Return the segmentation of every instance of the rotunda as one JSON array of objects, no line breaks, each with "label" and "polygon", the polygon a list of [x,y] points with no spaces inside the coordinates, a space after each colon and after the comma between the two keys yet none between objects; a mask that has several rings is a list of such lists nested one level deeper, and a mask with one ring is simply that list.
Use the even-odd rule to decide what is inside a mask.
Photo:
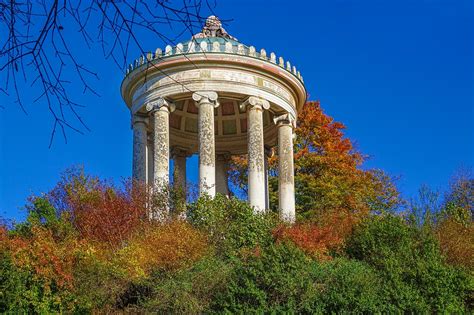
[{"label": "rotunda", "polygon": [[174,159],[174,184],[186,188],[186,158],[195,153],[199,154],[199,192],[213,197],[216,193],[229,194],[227,171],[228,159],[233,155],[248,154],[248,201],[256,212],[263,212],[269,208],[266,157],[271,148],[278,147],[279,212],[282,219],[292,222],[295,218],[294,174],[293,159],[293,131],[298,111],[306,101],[306,89],[299,71],[287,61],[263,49],[257,51],[254,46],[246,46],[227,33],[217,17],[210,16],[202,30],[189,41],[172,46],[168,45],[163,52],[159,47],[155,52],[142,56],[129,66],[121,86],[122,96],[131,113],[133,134],[133,179],[151,184],[158,189],[169,186],[170,158]]}]

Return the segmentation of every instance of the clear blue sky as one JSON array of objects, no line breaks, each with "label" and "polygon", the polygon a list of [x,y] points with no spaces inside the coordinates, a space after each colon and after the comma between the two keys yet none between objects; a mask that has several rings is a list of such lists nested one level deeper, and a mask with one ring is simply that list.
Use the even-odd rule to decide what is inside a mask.
[{"label": "clear blue sky", "polygon": [[[474,163],[474,42],[474,1],[431,0],[381,1],[355,0],[297,1],[240,1],[220,0],[215,11],[223,19],[234,19],[225,28],[244,43],[275,52],[292,61],[302,72],[311,100],[320,100],[326,112],[348,126],[347,134],[362,152],[371,156],[365,167],[381,168],[393,175],[400,176],[399,187],[405,197],[413,196],[422,183],[443,190],[451,176],[460,166],[472,167]],[[10,97],[0,96],[0,104],[6,108],[0,110],[0,216],[19,220],[25,216],[22,208],[28,195],[47,191],[55,185],[63,169],[75,164],[83,164],[88,172],[115,180],[130,176],[132,140],[129,113],[120,96],[119,89],[123,73],[110,61],[103,60],[98,51],[83,51],[82,56],[101,76],[95,86],[101,96],[82,95],[81,87],[75,89],[74,96],[87,106],[81,112],[91,131],[83,135],[68,133],[68,145],[60,137],[56,138],[52,148],[48,149],[49,136],[53,122],[44,103],[27,104],[28,116],[22,113]],[[145,48],[151,50],[164,45],[159,39],[149,38],[144,43]],[[191,179],[196,179],[196,168],[190,170]],[[191,35],[185,34],[181,40],[187,40]]]}]

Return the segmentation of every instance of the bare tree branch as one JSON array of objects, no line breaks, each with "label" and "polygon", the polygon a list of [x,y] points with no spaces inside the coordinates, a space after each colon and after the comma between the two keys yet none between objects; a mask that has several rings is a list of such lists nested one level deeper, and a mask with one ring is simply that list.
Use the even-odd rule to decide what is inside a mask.
[{"label": "bare tree branch", "polygon": [[[12,98],[14,103],[26,114],[25,99],[31,94],[23,91],[38,91],[31,103],[45,104],[53,119],[50,141],[50,147],[58,131],[67,143],[67,131],[73,131],[81,134],[89,130],[79,111],[84,106],[71,99],[72,91],[78,87],[70,82],[79,82],[83,93],[99,96],[99,92],[94,89],[92,82],[99,79],[99,75],[81,59],[81,49],[90,50],[100,46],[104,59],[109,59],[125,73],[130,52],[146,55],[146,51],[143,45],[143,38],[150,35],[159,39],[165,44],[175,45],[180,36],[188,32],[192,35],[196,27],[200,27],[205,19],[201,14],[203,2],[199,0],[93,0],[89,1],[55,0],[0,0],[0,52],[0,80],[3,84],[0,88],[0,92]],[[217,3],[206,0],[204,6],[212,12]],[[165,34],[171,29],[176,36],[172,38]],[[78,52],[77,43],[81,48]]]}]

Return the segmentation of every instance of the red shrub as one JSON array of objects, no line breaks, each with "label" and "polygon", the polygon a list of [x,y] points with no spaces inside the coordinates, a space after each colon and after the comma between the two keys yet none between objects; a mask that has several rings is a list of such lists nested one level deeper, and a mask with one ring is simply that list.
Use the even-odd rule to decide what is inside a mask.
[{"label": "red shrub", "polygon": [[355,223],[351,216],[341,213],[335,213],[322,215],[320,224],[310,223],[302,223],[291,226],[282,225],[274,231],[274,236],[277,242],[285,241],[289,241],[293,243],[307,254],[322,260],[330,259],[330,250],[339,250],[343,243],[346,237],[350,232]]},{"label": "red shrub", "polygon": [[74,224],[77,228],[82,236],[88,239],[105,243],[112,247],[119,246],[141,227],[147,222],[147,212],[146,208],[147,196],[145,188],[128,185],[123,191],[104,184],[99,184],[94,191],[89,192],[91,198],[74,198],[78,196],[71,196],[70,201],[70,205]]}]

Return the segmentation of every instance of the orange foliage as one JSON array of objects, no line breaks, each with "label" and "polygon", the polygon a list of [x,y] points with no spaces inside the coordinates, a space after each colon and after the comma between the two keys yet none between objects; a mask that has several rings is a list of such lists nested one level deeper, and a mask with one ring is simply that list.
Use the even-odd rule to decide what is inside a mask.
[{"label": "orange foliage", "polygon": [[8,236],[8,230],[6,226],[0,224],[0,245],[3,241],[7,240]]},{"label": "orange foliage", "polygon": [[202,257],[209,249],[206,236],[201,232],[192,227],[191,225],[183,221],[174,221],[164,224],[151,224],[144,229],[142,233],[136,235],[130,240],[128,245],[118,252],[119,259],[132,277],[144,277],[148,275],[154,270],[173,270],[188,266]]},{"label": "orange foliage", "polygon": [[440,244],[441,249],[447,260],[451,264],[466,267],[473,271],[474,267],[474,224],[471,222],[464,224],[452,218],[447,218],[437,225],[437,234]]},{"label": "orange foliage", "polygon": [[320,224],[310,223],[302,223],[290,226],[286,225],[281,225],[274,231],[274,235],[276,242],[289,241],[293,243],[307,254],[312,256],[321,260],[327,260],[331,259],[330,252],[339,250],[348,234],[352,231],[352,229],[355,224],[351,216],[343,215],[340,213],[329,213],[322,216]]},{"label": "orange foliage", "polygon": [[14,236],[10,238],[2,238],[2,248],[8,250],[11,254],[14,264],[21,269],[27,270],[33,272],[34,276],[41,280],[45,281],[45,286],[49,287],[54,284],[61,288],[72,288],[73,284],[73,269],[77,252],[83,243],[75,239],[68,239],[61,241],[55,239],[51,230],[38,226],[31,226],[31,236],[27,238],[26,237]]},{"label": "orange foliage", "polygon": [[346,128],[344,124],[337,122],[331,117],[325,114],[322,110],[319,102],[308,102],[299,113],[298,118],[298,126],[296,131],[298,136],[298,150],[295,155],[295,159],[306,158],[312,153],[317,153],[318,156],[323,157],[322,162],[326,163],[330,166],[340,168],[342,163],[346,167],[353,169],[363,162],[364,158],[359,152],[355,151],[350,140],[344,137],[343,130]]},{"label": "orange foliage", "polygon": [[[364,156],[354,148],[350,140],[344,136],[345,126],[324,113],[319,102],[307,102],[300,111],[295,132],[297,136],[294,147],[295,165],[296,204],[298,216],[315,220],[324,212],[346,211],[357,217],[363,217],[371,211],[381,211],[396,205],[399,201],[399,195],[390,178],[380,171],[374,170],[367,171],[359,168],[364,161]],[[245,191],[247,187],[247,156],[239,156],[232,159],[230,178],[234,184]],[[274,189],[270,194],[272,206],[276,206],[277,198],[277,189],[276,180],[278,155],[269,160],[270,174],[270,187]]]}]

